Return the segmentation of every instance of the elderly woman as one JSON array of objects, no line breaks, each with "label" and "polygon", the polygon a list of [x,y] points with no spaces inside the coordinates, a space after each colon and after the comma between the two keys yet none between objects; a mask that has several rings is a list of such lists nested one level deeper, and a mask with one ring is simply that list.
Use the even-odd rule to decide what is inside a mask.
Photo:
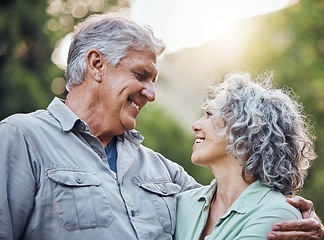
[{"label": "elderly woman", "polygon": [[208,167],[212,172],[215,178],[210,185],[178,194],[177,221],[175,239],[183,240],[202,239],[267,239],[267,234],[276,222],[301,218],[300,211],[287,203],[285,197],[295,195],[302,186],[311,162],[316,156],[314,150],[314,139],[309,130],[309,126],[302,112],[302,107],[292,98],[282,90],[276,89],[271,85],[271,75],[263,75],[253,79],[249,73],[237,73],[226,76],[223,82],[211,88],[203,108],[204,116],[193,124],[193,129],[196,134],[196,139],[193,147],[192,162],[197,165]]}]

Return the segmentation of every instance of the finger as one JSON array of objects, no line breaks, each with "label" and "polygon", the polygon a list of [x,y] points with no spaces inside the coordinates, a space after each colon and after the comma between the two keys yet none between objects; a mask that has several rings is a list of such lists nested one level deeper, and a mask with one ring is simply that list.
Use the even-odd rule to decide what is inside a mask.
[{"label": "finger", "polygon": [[305,199],[299,196],[296,196],[292,198],[286,198],[287,202],[289,203],[300,210],[303,218],[316,218],[315,210],[314,209],[314,205],[312,201]]},{"label": "finger", "polygon": [[320,222],[315,219],[309,218],[310,219],[305,219],[293,220],[285,221],[277,223],[273,226],[273,230],[276,231],[298,231],[313,232],[317,232],[321,229],[321,225]]},{"label": "finger", "polygon": [[310,240],[321,239],[318,234],[314,233],[315,234],[311,234],[308,232],[277,232],[273,231],[275,232],[270,232],[267,236],[268,240]]},{"label": "finger", "polygon": [[301,210],[299,211],[307,211],[311,210],[312,211],[314,210],[314,206],[313,202],[304,198],[300,196],[295,196],[291,198],[286,198],[287,202],[288,202],[295,207],[299,209]]}]

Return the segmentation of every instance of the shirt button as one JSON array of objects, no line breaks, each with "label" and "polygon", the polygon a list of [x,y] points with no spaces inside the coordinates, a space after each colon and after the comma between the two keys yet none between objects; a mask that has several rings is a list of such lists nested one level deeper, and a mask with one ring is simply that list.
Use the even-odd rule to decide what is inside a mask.
[{"label": "shirt button", "polygon": [[77,183],[82,184],[83,183],[83,179],[81,177],[77,177],[76,180]]},{"label": "shirt button", "polygon": [[163,192],[162,193],[166,194],[168,192],[162,187],[159,189]]},{"label": "shirt button", "polygon": [[83,131],[85,130],[85,124],[82,122],[80,122],[79,127],[80,130]]},{"label": "shirt button", "polygon": [[95,150],[94,151],[101,159],[101,155],[99,151]]},{"label": "shirt button", "polygon": [[134,217],[136,216],[136,211],[135,210],[131,210],[131,216]]}]

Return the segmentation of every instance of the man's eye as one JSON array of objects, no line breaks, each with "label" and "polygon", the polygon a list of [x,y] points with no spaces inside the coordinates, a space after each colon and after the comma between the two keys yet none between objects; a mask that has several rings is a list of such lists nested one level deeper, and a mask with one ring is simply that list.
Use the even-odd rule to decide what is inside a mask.
[{"label": "man's eye", "polygon": [[[135,76],[137,79],[137,80],[141,81],[145,81],[150,79],[150,75],[143,73],[133,72]],[[151,80],[153,81],[152,82],[154,83],[158,80],[155,78]]]},{"label": "man's eye", "polygon": [[146,78],[146,76],[137,72],[133,72],[136,78],[140,81],[144,81]]}]

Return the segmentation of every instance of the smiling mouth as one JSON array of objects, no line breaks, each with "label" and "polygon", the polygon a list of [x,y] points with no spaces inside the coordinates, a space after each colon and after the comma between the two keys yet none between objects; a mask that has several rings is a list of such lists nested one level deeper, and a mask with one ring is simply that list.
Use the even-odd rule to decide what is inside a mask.
[{"label": "smiling mouth", "polygon": [[137,111],[138,113],[140,111],[140,107],[135,103],[132,101],[131,102],[132,107],[133,105],[133,109],[134,107]]},{"label": "smiling mouth", "polygon": [[201,138],[197,138],[195,141],[195,143],[201,143],[205,140]]}]

